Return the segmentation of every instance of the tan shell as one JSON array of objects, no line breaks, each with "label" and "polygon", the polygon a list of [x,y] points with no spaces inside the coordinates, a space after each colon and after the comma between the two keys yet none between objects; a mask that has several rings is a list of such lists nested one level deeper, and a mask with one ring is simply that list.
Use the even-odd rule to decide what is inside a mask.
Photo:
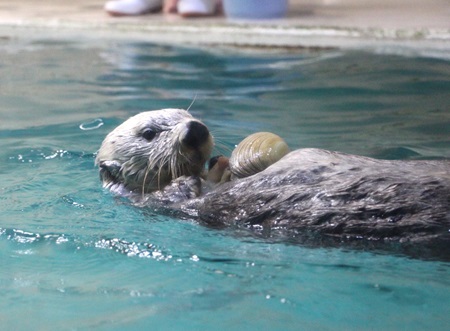
[{"label": "tan shell", "polygon": [[259,172],[265,169],[272,164],[276,162],[289,152],[289,148],[285,141],[277,135],[267,132],[258,132],[245,138],[234,150],[229,161],[231,173],[238,178],[242,178],[250,176]]}]

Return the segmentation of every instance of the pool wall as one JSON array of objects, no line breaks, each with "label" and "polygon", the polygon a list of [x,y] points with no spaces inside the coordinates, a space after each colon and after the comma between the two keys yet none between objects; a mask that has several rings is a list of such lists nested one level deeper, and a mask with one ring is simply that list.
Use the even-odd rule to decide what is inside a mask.
[{"label": "pool wall", "polygon": [[221,45],[245,47],[260,47],[269,49],[286,48],[297,50],[323,48],[370,49],[377,52],[431,56],[448,58],[450,51],[450,23],[448,19],[450,4],[444,0],[409,0],[383,1],[367,0],[362,1],[348,0],[290,0],[287,18],[271,20],[230,20],[222,16],[198,19],[183,19],[175,15],[156,14],[133,17],[110,17],[102,10],[103,2],[98,0],[60,1],[56,3],[50,0],[43,0],[38,3],[31,0],[24,0],[13,4],[0,0],[0,38],[10,38],[19,35],[35,36],[42,38],[42,33],[60,38],[69,36],[83,38],[109,38],[164,43],[208,45]]}]

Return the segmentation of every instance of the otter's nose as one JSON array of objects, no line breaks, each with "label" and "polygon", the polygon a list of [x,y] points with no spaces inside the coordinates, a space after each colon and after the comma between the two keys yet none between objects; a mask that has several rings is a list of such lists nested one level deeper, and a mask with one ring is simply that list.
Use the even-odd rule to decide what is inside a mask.
[{"label": "otter's nose", "polygon": [[209,136],[209,131],[205,125],[199,122],[195,121],[190,121],[187,125],[188,130],[185,136],[182,140],[183,143],[188,146],[194,149],[196,149],[200,147],[208,140]]}]

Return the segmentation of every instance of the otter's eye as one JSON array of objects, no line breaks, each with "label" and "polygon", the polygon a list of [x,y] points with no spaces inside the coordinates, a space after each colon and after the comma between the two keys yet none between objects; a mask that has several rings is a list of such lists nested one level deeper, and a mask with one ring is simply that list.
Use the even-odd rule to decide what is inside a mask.
[{"label": "otter's eye", "polygon": [[146,129],[144,132],[143,130],[142,137],[148,141],[149,141],[153,140],[156,135],[156,132],[150,129]]}]

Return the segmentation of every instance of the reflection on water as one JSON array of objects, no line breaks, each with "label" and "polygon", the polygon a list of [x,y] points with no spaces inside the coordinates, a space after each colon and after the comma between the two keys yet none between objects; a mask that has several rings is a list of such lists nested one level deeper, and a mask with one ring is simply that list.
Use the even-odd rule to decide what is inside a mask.
[{"label": "reflection on water", "polygon": [[255,131],[272,131],[282,136],[293,147],[317,147],[384,158],[400,159],[445,158],[450,157],[450,64],[442,60],[358,53],[324,52],[305,54],[236,54],[230,51],[202,50],[145,44],[108,43],[88,44],[2,40],[0,46],[0,261],[0,319],[4,329],[166,329],[177,330],[222,329],[299,330],[323,330],[424,329],[445,330],[450,321],[446,302],[450,293],[449,263],[335,248],[312,248],[255,238],[245,231],[206,229],[190,219],[174,219],[155,210],[142,210],[102,189],[93,163],[96,151],[107,132],[131,115],[143,110],[173,107],[187,108],[195,97],[191,111],[211,128],[218,142],[217,152],[227,153],[244,137]]}]

